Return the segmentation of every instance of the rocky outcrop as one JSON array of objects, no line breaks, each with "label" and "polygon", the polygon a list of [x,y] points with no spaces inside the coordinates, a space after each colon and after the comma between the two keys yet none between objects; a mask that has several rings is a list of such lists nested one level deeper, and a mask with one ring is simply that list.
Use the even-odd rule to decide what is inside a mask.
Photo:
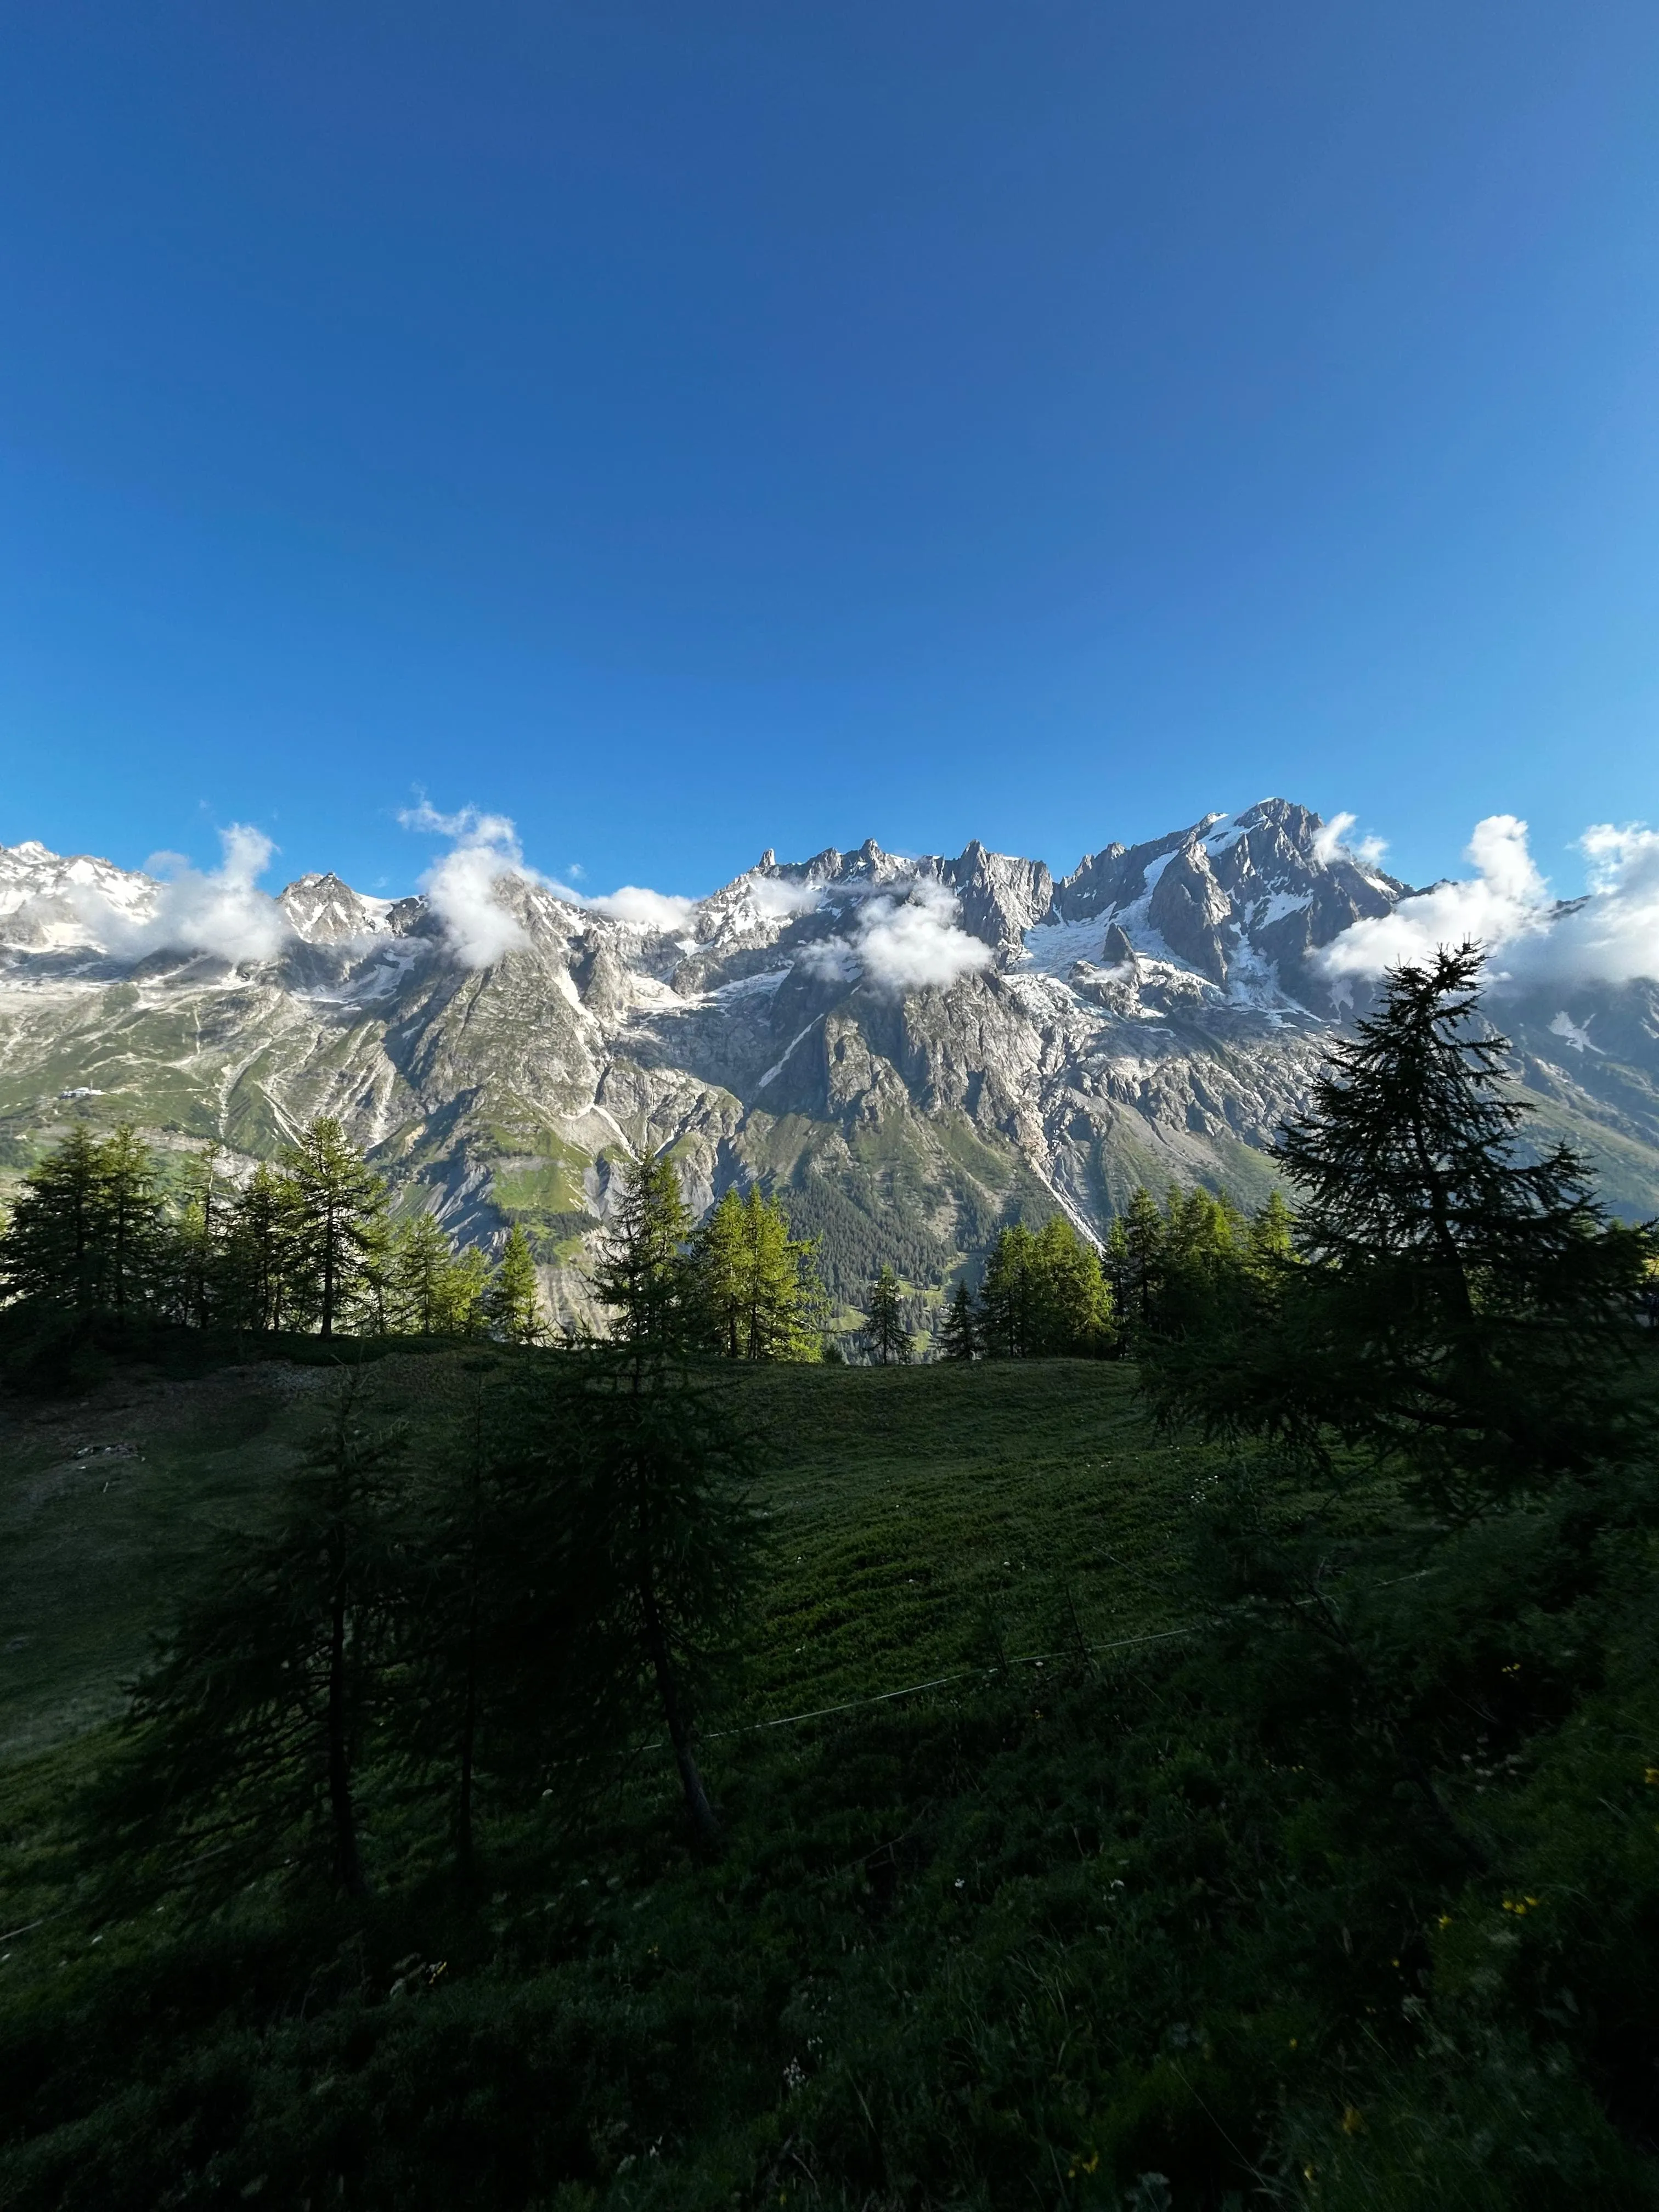
[{"label": "rocky outcrop", "polygon": [[[885,1255],[916,1280],[941,1279],[1013,1212],[1065,1209],[1097,1234],[1139,1182],[1201,1180],[1253,1200],[1273,1186],[1275,1133],[1302,1104],[1339,1018],[1318,956],[1354,920],[1388,913],[1406,887],[1340,847],[1309,811],[1276,799],[1135,845],[1106,844],[1057,883],[1044,865],[969,845],[958,857],[904,858],[867,842],[782,864],[771,854],[665,929],[613,919],[526,877],[503,877],[494,894],[511,916],[497,958],[470,968],[425,900],[369,900],[331,874],[301,878],[282,893],[278,951],[264,957],[169,948],[160,885],[90,859],[63,860],[36,846],[0,850],[0,1168],[16,1172],[70,1115],[135,1121],[167,1146],[215,1136],[251,1163],[320,1111],[337,1113],[407,1202],[431,1205],[457,1232],[489,1242],[515,1218],[532,1230],[556,1306],[585,1310],[581,1256],[607,1206],[612,1162],[623,1145],[671,1145],[696,1204],[755,1178],[781,1190],[844,1296]],[[1503,1008],[1517,1041],[1517,1077],[1596,1161],[1620,1210],[1640,1215],[1659,1206],[1659,992],[1643,983]]]}]

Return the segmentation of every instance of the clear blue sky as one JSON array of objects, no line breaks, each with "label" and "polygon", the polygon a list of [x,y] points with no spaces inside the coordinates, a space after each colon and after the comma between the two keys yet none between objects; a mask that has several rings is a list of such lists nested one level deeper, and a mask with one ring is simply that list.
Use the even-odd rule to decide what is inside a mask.
[{"label": "clear blue sky", "polygon": [[212,858],[216,823],[253,822],[283,847],[276,877],[332,865],[365,887],[405,888],[429,855],[394,819],[414,790],[512,813],[538,866],[698,892],[755,859],[860,842],[953,852],[970,836],[1054,862],[1275,792],[1358,816],[1416,880],[1451,870],[1478,815],[1518,811],[1564,889],[1578,880],[1565,844],[1589,821],[1659,816],[1659,8],[1612,0],[592,0],[358,4],[360,0],[62,0],[0,10],[0,830],[137,864],[158,846]]}]

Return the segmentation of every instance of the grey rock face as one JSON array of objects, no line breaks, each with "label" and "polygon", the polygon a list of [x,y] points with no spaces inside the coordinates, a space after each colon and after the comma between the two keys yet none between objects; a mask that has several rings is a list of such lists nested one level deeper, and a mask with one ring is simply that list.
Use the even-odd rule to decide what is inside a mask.
[{"label": "grey rock face", "polygon": [[[495,886],[517,938],[492,965],[466,968],[423,900],[370,901],[331,875],[301,878],[279,899],[290,934],[267,960],[145,946],[124,957],[97,915],[153,916],[159,887],[98,861],[0,848],[0,1172],[18,1170],[75,1115],[135,1121],[166,1146],[216,1135],[251,1163],[321,1111],[337,1115],[407,1202],[433,1205],[454,1231],[491,1244],[517,1219],[530,1228],[556,1310],[585,1310],[584,1258],[624,1146],[669,1144],[696,1204],[757,1178],[783,1193],[799,1231],[817,1236],[833,1287],[853,1298],[884,1257],[918,1283],[937,1282],[983,1249],[1004,1218],[1061,1209],[1097,1235],[1138,1183],[1202,1181],[1254,1202],[1273,1185],[1276,1132],[1299,1108],[1341,1018],[1317,957],[1354,920],[1388,913],[1407,888],[1335,845],[1308,810],[1274,799],[1135,845],[1107,844],[1057,883],[1042,863],[986,851],[910,860],[866,844],[781,865],[771,853],[668,929],[617,921],[510,876]],[[1497,1006],[1516,1040],[1516,1072],[1544,1120],[1591,1151],[1612,1202],[1629,1214],[1659,1207],[1659,991],[1638,984]],[[946,951],[916,982],[915,940]]]}]

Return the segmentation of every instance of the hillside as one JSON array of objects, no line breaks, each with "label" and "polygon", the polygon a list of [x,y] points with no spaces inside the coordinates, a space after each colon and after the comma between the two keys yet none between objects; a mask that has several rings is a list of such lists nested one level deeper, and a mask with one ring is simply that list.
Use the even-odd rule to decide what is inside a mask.
[{"label": "hillside", "polygon": [[[957,858],[899,858],[873,844],[781,864],[772,855],[707,899],[582,901],[485,845],[450,854],[422,897],[368,899],[331,876],[307,876],[267,900],[245,868],[180,886],[23,845],[0,854],[0,1172],[23,1168],[71,1117],[132,1121],[167,1146],[217,1138],[245,1161],[268,1155],[318,1112],[337,1114],[408,1204],[430,1205],[459,1235],[488,1243],[526,1223],[556,1311],[583,1310],[582,1255],[606,1206],[611,1162],[623,1144],[670,1145],[696,1206],[754,1178],[785,1194],[798,1231],[818,1237],[831,1290],[852,1300],[884,1260],[919,1287],[937,1286],[985,1249],[1002,1220],[1064,1209],[1097,1235],[1137,1182],[1203,1182],[1253,1204],[1273,1185],[1275,1133],[1301,1105],[1328,1039],[1364,994],[1321,963],[1341,933],[1389,914],[1408,889],[1335,842],[1315,813],[1277,799],[1131,847],[1109,843],[1066,875],[972,844]],[[1515,1076],[1557,1130],[1589,1152],[1612,1206],[1632,1217],[1659,1208],[1659,992],[1642,981],[1505,990],[1493,1007],[1516,1039]]]},{"label": "hillside", "polygon": [[[890,1688],[981,1659],[986,1605],[994,1605],[1012,1650],[1041,1651],[1058,1638],[1075,1640],[1069,1605],[1099,1638],[1167,1625],[1171,1596],[1146,1578],[1145,1555],[1168,1548],[1183,1449],[1153,1439],[1135,1407],[1131,1371],[1115,1364],[1049,1364],[949,1369],[739,1368],[728,1385],[773,1439],[762,1498],[777,1537],[765,1613],[754,1625],[744,1698],[760,1717]],[[120,1709],[120,1692],[216,1528],[257,1525],[275,1483],[295,1462],[338,1370],[274,1360],[183,1380],[131,1370],[88,1399],[44,1404],[0,1397],[7,1644],[0,1661],[0,1759],[65,1741]],[[465,1389],[475,1356],[434,1352],[386,1357],[370,1370],[374,1401],[404,1417]],[[1097,1520],[1103,1480],[1114,1500],[1108,1526]]]},{"label": "hillside", "polygon": [[[361,1909],[258,1881],[209,1911],[194,1864],[159,1870],[160,1893],[109,1889],[104,1855],[68,1849],[76,1793],[106,1753],[100,1722],[155,1614],[196,1571],[209,1523],[255,1525],[335,1378],[279,1362],[180,1381],[135,1371],[79,1404],[4,1407],[9,1620],[0,1802],[6,1942],[0,1960],[1,2203],[31,2212],[270,2203],[513,2212],[678,2212],[816,2203],[832,2212],[945,2212],[1042,2204],[1088,2212],[1241,2212],[1245,2204],[1482,2212],[1659,2204],[1652,1960],[1659,1893],[1649,1565],[1592,1569],[1602,1525],[1529,1509],[1413,1556],[1427,1533],[1383,1493],[1278,1501],[1256,1540],[1319,1544],[1319,1585],[1361,1642],[1360,1675],[1304,1604],[1231,1615],[1205,1551],[1227,1473],[1221,1456],[1148,1431],[1126,1366],[1048,1362],[919,1370],[778,1369],[727,1376],[768,1437],[769,1566],[732,1697],[702,1737],[727,1842],[712,1863],[690,1850],[663,1747],[647,1742],[592,1793],[488,1810],[483,1887],[455,1888],[441,1816],[390,1775],[367,1801],[376,1892]],[[376,1401],[417,1420],[472,1386],[476,1354],[389,1354],[371,1370]],[[1367,1715],[1382,1696],[1431,1758],[1449,1832],[1428,1820],[1401,1737]]]}]

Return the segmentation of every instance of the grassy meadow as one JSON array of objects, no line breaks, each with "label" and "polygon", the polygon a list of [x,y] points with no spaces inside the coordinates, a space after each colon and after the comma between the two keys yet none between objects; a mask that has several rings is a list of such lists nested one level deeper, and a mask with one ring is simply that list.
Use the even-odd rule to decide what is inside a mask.
[{"label": "grassy meadow", "polygon": [[[429,1806],[391,1778],[364,1805],[374,1896],[362,1908],[256,1884],[209,1907],[187,1869],[143,1898],[112,1887],[71,1817],[151,1629],[200,1565],[213,1527],[256,1527],[331,1387],[326,1366],[273,1361],[180,1377],[134,1369],[79,1400],[6,1401],[0,1985],[0,2205],[603,2208],[1176,2208],[1656,2205],[1654,1946],[1659,1936],[1659,1699],[1654,1693],[1654,1541],[1636,1519],[1614,1567],[1540,1507],[1420,1559],[1409,1516],[1377,1494],[1278,1502],[1286,1542],[1314,1537],[1351,1587],[1345,1632],[1397,1718],[1370,1727],[1353,1701],[1352,1664],[1307,1611],[1231,1608],[1205,1560],[1223,1455],[1149,1427],[1127,1364],[1073,1362],[724,1370],[765,1445],[766,1576],[725,1706],[704,1723],[702,1753],[728,1840],[712,1863],[690,1850],[662,1747],[643,1741],[578,1798],[552,1777],[539,1805],[485,1804],[483,1886],[458,1890]],[[473,1385],[477,1354],[392,1352],[372,1369],[376,1401],[413,1423]],[[1428,1759],[1451,1833],[1440,1832],[1414,1775]]]}]

